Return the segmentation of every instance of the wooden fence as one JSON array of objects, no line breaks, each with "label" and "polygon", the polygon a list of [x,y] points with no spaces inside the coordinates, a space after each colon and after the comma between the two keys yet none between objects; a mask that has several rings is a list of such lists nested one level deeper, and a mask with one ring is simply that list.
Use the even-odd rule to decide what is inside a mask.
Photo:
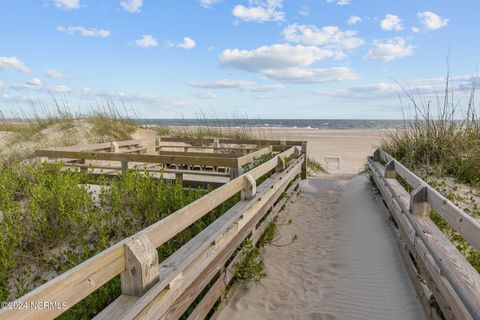
[{"label": "wooden fence", "polygon": [[[473,247],[480,252],[480,223],[459,208],[396,160],[379,148],[368,161],[372,176],[390,212],[390,225],[399,246],[403,260],[428,319],[441,319],[436,308],[436,303],[446,319],[480,319],[480,275],[441,231],[430,218],[432,208]],[[409,194],[405,187],[413,190]]]},{"label": "wooden fence", "polygon": [[[97,315],[95,319],[178,319],[210,282],[215,281],[207,292],[196,305],[188,319],[203,319],[222,296],[233,275],[234,264],[242,259],[242,252],[237,250],[247,237],[256,243],[269,224],[278,213],[287,200],[283,197],[284,193],[293,194],[306,163],[306,154],[297,146],[292,146],[266,162],[254,168],[134,235],[123,240],[16,300],[13,304],[26,307],[32,303],[53,303],[64,304],[69,309],[113,278],[120,275],[122,295]],[[157,248],[231,197],[241,192],[241,200],[219,218],[207,227],[164,261],[158,262]],[[34,310],[30,308],[17,308],[0,310],[0,319],[53,319],[66,311],[61,308]],[[257,187],[256,180],[272,172],[275,172]],[[58,157],[72,156],[73,155],[59,152]],[[75,150],[84,153],[88,157],[92,151]],[[121,158],[114,157],[109,159],[117,160]],[[306,143],[302,147],[306,151]]]},{"label": "wooden fence", "polygon": [[[159,137],[155,139],[144,139],[104,143],[82,146],[74,146],[36,150],[36,155],[41,161],[58,160],[63,160],[66,167],[75,167],[87,172],[95,173],[94,169],[102,169],[102,174],[109,173],[115,174],[133,167],[139,170],[154,172],[159,170],[153,167],[160,165],[163,172],[175,174],[175,178],[184,181],[184,186],[196,186],[202,184],[202,179],[191,182],[183,179],[183,175],[226,177],[233,179],[242,174],[245,166],[262,157],[273,152],[281,152],[292,146],[298,146],[306,154],[306,142],[298,141],[250,140],[226,139],[211,139]],[[306,163],[302,169],[302,175],[306,178]],[[112,162],[119,162],[121,165],[112,165]],[[97,162],[109,162],[107,164]]]}]

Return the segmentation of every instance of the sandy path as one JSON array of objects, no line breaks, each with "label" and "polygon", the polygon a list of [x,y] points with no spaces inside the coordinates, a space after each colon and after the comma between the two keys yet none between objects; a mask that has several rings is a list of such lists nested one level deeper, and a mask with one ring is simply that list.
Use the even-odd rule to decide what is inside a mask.
[{"label": "sandy path", "polygon": [[[287,246],[267,246],[262,252],[266,265],[267,277],[262,280],[260,284],[245,284],[233,295],[227,306],[220,315],[220,319],[234,320],[240,319],[424,319],[423,312],[404,268],[395,243],[385,220],[384,206],[376,200],[369,186],[365,186],[366,178],[358,176],[350,180],[328,180],[312,179],[302,182],[302,193],[294,202],[289,204],[279,220],[279,239],[275,244],[280,245],[288,243],[294,234],[298,235],[298,240]],[[291,217],[292,222],[289,226],[285,224]]]}]

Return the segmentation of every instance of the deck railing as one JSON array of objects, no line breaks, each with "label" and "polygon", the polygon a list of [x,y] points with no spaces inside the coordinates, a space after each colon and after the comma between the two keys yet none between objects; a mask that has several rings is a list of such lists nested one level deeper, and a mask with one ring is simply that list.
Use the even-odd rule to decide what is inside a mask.
[{"label": "deck railing", "polygon": [[[428,319],[439,319],[439,314],[435,306],[434,300],[446,319],[480,319],[480,275],[435,224],[429,217],[433,209],[474,248],[480,252],[480,223],[470,216],[384,151],[379,148],[367,161],[374,180],[390,212],[390,225],[398,244],[406,267]],[[409,194],[406,189],[412,190]]]},{"label": "deck railing", "polygon": [[[248,236],[256,243],[269,224],[278,213],[287,200],[281,195],[294,193],[306,163],[306,156],[298,146],[292,146],[266,162],[212,191],[195,201],[134,235],[123,240],[16,300],[11,306],[30,306],[36,303],[55,303],[67,308],[45,308],[41,310],[35,310],[29,307],[4,309],[0,311],[0,319],[52,319],[60,315],[115,277],[120,275],[122,294],[110,305],[97,315],[95,319],[178,319],[211,281],[216,280],[197,304],[188,319],[202,319],[209,313],[216,302],[222,297],[227,285],[233,277],[232,271],[234,264],[242,259],[242,252],[237,250]],[[156,249],[186,228],[237,193],[241,193],[241,200],[221,216],[164,261],[159,262]],[[255,181],[273,171],[273,174],[257,186]],[[84,153],[87,157],[91,151],[76,150]],[[60,157],[71,155],[61,153]],[[99,145],[108,149],[109,145]]]}]

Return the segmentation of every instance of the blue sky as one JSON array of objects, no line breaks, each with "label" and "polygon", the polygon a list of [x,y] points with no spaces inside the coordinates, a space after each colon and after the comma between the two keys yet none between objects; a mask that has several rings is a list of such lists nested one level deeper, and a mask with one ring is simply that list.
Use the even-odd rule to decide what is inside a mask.
[{"label": "blue sky", "polygon": [[219,118],[239,114],[254,118],[402,118],[399,96],[401,91],[395,80],[428,98],[441,91],[446,71],[446,57],[450,53],[452,84],[460,98],[467,91],[477,67],[480,51],[476,27],[480,2],[471,0],[256,0],[156,0],[23,0],[0,2],[0,110],[7,115],[31,111],[31,103],[53,109],[51,96],[68,103],[72,110],[87,111],[109,101],[122,104],[144,118],[194,117],[201,111]]}]

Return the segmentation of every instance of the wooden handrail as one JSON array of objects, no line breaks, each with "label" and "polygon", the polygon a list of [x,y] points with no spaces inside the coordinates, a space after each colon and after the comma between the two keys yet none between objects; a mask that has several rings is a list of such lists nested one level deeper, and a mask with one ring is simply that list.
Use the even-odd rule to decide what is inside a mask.
[{"label": "wooden handrail", "polygon": [[[415,209],[420,205],[428,204],[434,209],[441,198],[442,207],[456,208],[450,211],[462,217],[466,214],[396,160],[379,148],[368,162],[373,177],[395,221],[395,229],[399,229],[399,240],[407,245],[402,249],[408,251],[403,257],[413,257],[430,289],[447,319],[480,319],[480,276],[477,272],[438,228],[428,216],[428,211]],[[407,259],[406,266],[418,292],[423,290],[420,284],[416,284],[419,276],[414,274]],[[396,173],[415,189],[410,195],[401,184],[395,178]],[[427,296],[419,295],[427,315],[432,313]],[[466,240],[465,228],[459,228],[459,232]],[[468,224],[474,229],[479,222]],[[387,162],[387,167],[383,166],[379,161]],[[469,236],[470,240],[475,239]]]},{"label": "wooden handrail", "polygon": [[421,185],[427,188],[426,200],[431,206],[434,209],[457,231],[476,249],[480,252],[480,223],[455,205],[451,201],[436,190],[419,177],[409,170],[406,167],[383,150],[378,149],[381,155],[383,161],[388,162],[393,161],[394,165],[395,171],[398,174],[414,189]]},{"label": "wooden handrail", "polygon": [[[106,283],[114,277],[125,271],[125,245],[134,239],[143,236],[156,248],[164,243],[228,199],[246,187],[245,175],[243,175],[216,189],[163,219],[132,236],[121,241],[59,276],[21,297],[14,302],[20,305],[27,305],[33,302],[51,302],[66,303],[67,309],[44,309],[40,311],[29,308],[25,308],[8,310],[4,309],[0,311],[0,319],[52,319],[58,316]],[[277,166],[279,157],[284,158],[294,154],[296,147],[292,147],[268,161],[246,173],[256,179],[270,172]],[[148,155],[136,155],[114,154],[83,152],[84,159],[101,155],[108,155],[102,160],[116,160],[126,156],[131,157],[131,161],[148,162],[140,156],[150,156]],[[68,151],[53,151],[55,155],[64,154],[58,157],[68,158]],[[303,161],[303,157],[289,166],[289,170]],[[44,153],[40,152],[40,156],[49,156],[50,152]]]}]

